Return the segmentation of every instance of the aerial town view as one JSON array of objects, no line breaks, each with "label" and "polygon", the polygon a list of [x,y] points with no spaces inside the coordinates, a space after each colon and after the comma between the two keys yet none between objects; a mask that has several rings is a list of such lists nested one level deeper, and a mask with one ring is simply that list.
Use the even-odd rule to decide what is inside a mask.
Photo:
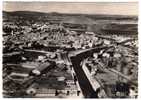
[{"label": "aerial town view", "polygon": [[[3,3],[3,73],[3,97],[6,98],[137,98],[138,96],[138,15],[131,10],[137,10],[137,2],[129,3],[130,2],[122,3],[74,3],[65,3],[61,2],[56,3],[50,2],[4,2]],[[129,11],[125,8],[130,7]],[[113,7],[117,4],[117,8]]]}]

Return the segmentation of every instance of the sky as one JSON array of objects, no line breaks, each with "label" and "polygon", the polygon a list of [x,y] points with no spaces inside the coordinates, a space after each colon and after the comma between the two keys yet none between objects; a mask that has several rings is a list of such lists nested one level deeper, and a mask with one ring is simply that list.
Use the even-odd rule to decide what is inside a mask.
[{"label": "sky", "polygon": [[78,3],[70,2],[18,2],[5,2],[7,1],[3,2],[3,10],[6,11],[30,11],[47,12],[51,12],[68,13],[74,13],[91,14],[105,14],[128,15],[138,15],[138,2],[114,2],[102,2],[84,3],[76,2]]}]

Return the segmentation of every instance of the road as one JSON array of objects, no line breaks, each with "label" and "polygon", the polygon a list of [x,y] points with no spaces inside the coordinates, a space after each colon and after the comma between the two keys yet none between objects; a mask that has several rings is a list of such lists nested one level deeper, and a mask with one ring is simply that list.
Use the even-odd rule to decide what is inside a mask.
[{"label": "road", "polygon": [[73,68],[74,68],[75,72],[77,76],[80,87],[85,98],[98,98],[96,91],[95,92],[87,77],[85,74],[85,73],[80,65],[80,61],[82,61],[78,58],[80,57],[76,57],[71,59]]}]

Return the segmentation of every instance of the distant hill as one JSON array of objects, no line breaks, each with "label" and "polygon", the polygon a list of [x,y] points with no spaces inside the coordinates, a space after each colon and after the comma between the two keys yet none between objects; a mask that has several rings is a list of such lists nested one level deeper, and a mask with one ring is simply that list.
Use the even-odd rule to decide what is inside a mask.
[{"label": "distant hill", "polygon": [[95,14],[75,14],[61,13],[54,12],[50,13],[39,12],[29,11],[17,11],[11,12],[3,11],[3,17],[10,16],[16,16],[31,17],[46,16],[64,16],[62,17],[69,16],[76,16],[74,17],[79,16],[83,16],[88,17],[94,19],[110,19],[108,20],[113,19],[122,20],[123,18],[123,20],[128,19],[131,20],[129,19],[133,20],[131,19],[136,20],[139,18],[136,16],[132,16],[126,15],[128,16],[124,15],[109,15]]},{"label": "distant hill", "polygon": [[21,11],[9,12],[3,11],[3,15],[6,16],[6,15],[11,16],[24,16],[22,17],[27,16],[43,16],[47,13],[36,12],[30,11]]}]

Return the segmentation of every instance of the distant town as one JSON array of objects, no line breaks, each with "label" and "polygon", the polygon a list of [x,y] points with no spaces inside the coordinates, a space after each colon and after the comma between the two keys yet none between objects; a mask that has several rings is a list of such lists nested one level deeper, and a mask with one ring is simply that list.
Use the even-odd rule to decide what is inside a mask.
[{"label": "distant town", "polygon": [[52,13],[46,13],[26,11],[21,11],[9,12],[3,11],[3,97],[8,98],[32,98],[99,98],[137,98],[138,94],[138,16],[108,15],[100,15],[78,14],[63,14],[54,12]]}]

